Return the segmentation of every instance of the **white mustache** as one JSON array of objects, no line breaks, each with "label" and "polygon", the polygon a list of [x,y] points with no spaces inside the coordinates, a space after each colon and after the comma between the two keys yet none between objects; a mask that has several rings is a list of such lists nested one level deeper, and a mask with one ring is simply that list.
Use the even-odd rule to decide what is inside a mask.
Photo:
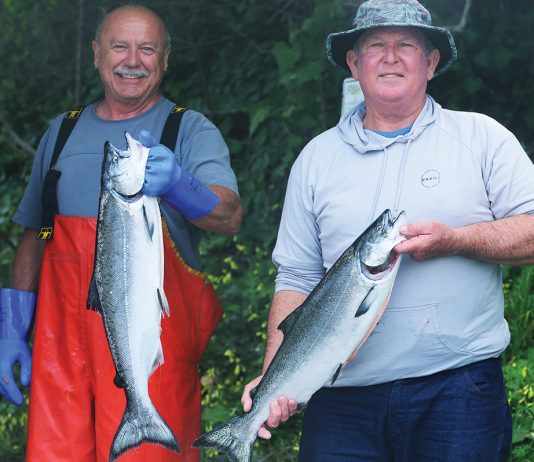
[{"label": "white mustache", "polygon": [[148,77],[149,73],[148,71],[144,70],[136,69],[125,67],[118,67],[114,69],[113,73],[122,77],[135,77],[137,78]]}]

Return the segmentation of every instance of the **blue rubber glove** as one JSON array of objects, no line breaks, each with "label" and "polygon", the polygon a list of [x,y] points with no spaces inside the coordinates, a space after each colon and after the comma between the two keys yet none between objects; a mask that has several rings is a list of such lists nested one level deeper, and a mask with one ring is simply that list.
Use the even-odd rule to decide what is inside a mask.
[{"label": "blue rubber glove", "polygon": [[151,148],[149,152],[145,173],[145,179],[142,191],[146,195],[159,197],[191,220],[200,218],[210,213],[220,201],[219,197],[205,185],[188,172],[180,167],[176,161],[174,153],[164,145],[156,144],[153,136],[149,132],[142,130],[138,140],[144,145]]},{"label": "blue rubber glove", "polygon": [[27,341],[27,337],[31,326],[35,308],[36,295],[32,292],[1,288],[0,293],[0,394],[14,404],[19,405],[23,403],[23,396],[16,383],[13,374],[13,365],[18,362],[20,366],[20,381],[23,386],[29,386],[31,377],[31,353]]},{"label": "blue rubber glove", "polygon": [[145,130],[141,130],[139,134],[139,138],[138,141],[143,145],[146,147],[150,148],[158,144],[158,142],[155,138],[149,131]]}]

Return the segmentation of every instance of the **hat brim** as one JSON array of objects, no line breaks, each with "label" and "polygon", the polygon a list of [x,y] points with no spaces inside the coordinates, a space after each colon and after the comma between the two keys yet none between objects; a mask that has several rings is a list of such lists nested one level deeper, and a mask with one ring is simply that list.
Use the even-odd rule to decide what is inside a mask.
[{"label": "hat brim", "polygon": [[457,58],[457,53],[454,40],[451,34],[447,29],[434,26],[427,26],[419,24],[415,24],[397,23],[393,22],[365,27],[356,28],[341,32],[329,34],[326,41],[327,53],[329,61],[345,70],[350,71],[346,62],[346,55],[347,51],[353,48],[360,35],[367,30],[380,27],[414,27],[423,31],[440,53],[440,58],[434,74],[434,77],[444,72]]}]

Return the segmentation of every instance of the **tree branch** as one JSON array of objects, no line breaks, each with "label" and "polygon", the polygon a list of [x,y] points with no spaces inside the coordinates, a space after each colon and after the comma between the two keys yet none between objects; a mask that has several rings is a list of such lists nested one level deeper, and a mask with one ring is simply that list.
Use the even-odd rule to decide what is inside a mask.
[{"label": "tree branch", "polygon": [[463,12],[459,23],[455,25],[443,26],[446,28],[450,30],[451,32],[462,33],[465,28],[470,9],[472,5],[472,0],[466,0],[465,3]]},{"label": "tree branch", "polygon": [[83,38],[82,35],[84,19],[84,0],[78,0],[78,7],[77,30],[76,50],[75,67],[75,81],[74,96],[75,104],[78,105],[80,104],[81,94],[81,73],[82,51],[82,42]]},{"label": "tree branch", "polygon": [[33,156],[35,152],[35,148],[30,144],[23,140],[12,127],[2,114],[0,112],[0,122],[3,127],[3,131],[5,134],[4,138],[7,143],[21,150],[29,156]]}]

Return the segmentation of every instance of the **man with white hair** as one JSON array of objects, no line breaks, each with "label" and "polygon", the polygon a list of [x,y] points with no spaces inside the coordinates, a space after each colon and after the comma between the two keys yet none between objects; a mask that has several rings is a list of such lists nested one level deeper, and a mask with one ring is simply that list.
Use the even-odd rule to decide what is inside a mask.
[{"label": "man with white hair", "polygon": [[[504,312],[500,264],[534,264],[534,166],[513,134],[494,120],[481,114],[445,110],[426,93],[428,81],[444,72],[456,59],[455,43],[448,29],[432,26],[429,12],[416,0],[368,0],[359,6],[352,29],[327,36],[327,53],[331,62],[349,71],[361,86],[365,99],[334,126],[311,141],[296,160],[291,171],[273,260],[278,270],[275,293],[269,314],[264,373],[284,338],[277,326],[303,301],[343,251],[384,209],[404,210],[409,224],[400,231],[409,238],[394,249],[404,255],[388,306],[382,318],[353,360],[345,364],[335,381],[314,393],[306,409],[298,459],[304,462],[334,462],[352,460],[396,461],[505,461],[511,444],[511,420],[499,356],[511,339]],[[267,426],[273,428],[295,413],[297,403],[289,396],[272,403]],[[242,400],[246,412],[251,408],[250,390],[259,382],[261,376],[246,386]],[[265,425],[259,432],[259,437],[271,437]]]}]

